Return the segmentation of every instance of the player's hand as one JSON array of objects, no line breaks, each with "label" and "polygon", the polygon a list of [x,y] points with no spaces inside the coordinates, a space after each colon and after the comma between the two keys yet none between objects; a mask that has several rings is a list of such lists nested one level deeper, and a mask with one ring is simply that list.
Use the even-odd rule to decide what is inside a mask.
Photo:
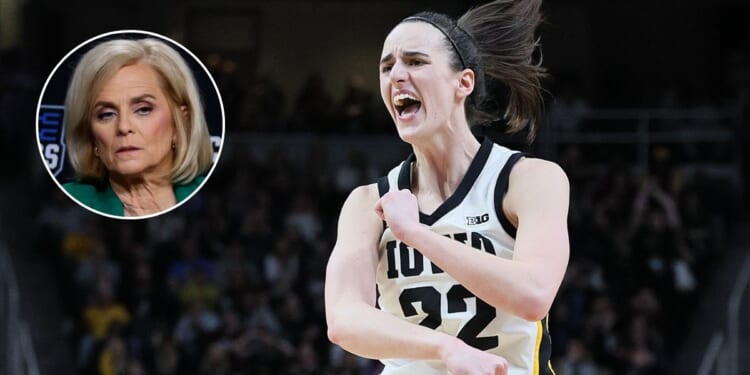
[{"label": "player's hand", "polygon": [[502,357],[476,349],[466,344],[459,339],[454,339],[442,349],[441,359],[449,371],[453,375],[506,375],[508,370],[508,365],[507,360]]},{"label": "player's hand", "polygon": [[405,241],[404,237],[408,234],[421,227],[419,220],[419,214],[416,196],[408,190],[404,189],[397,191],[392,191],[387,193],[377,201],[374,208],[377,215],[388,224],[393,234],[400,240]]}]

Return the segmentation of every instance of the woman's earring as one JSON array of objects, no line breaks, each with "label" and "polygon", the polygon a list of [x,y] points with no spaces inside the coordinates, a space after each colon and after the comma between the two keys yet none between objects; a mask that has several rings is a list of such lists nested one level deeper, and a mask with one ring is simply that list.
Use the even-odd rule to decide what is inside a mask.
[{"label": "woman's earring", "polygon": [[176,148],[176,146],[175,142],[172,142],[171,147],[174,151]]},{"label": "woman's earring", "polygon": [[95,156],[99,157],[97,156],[99,156],[98,150],[98,147],[94,147],[94,152]]}]

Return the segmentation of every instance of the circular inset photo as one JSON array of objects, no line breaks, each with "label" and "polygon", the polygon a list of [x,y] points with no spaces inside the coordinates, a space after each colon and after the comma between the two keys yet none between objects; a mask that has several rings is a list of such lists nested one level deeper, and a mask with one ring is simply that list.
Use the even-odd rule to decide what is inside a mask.
[{"label": "circular inset photo", "polygon": [[37,110],[37,138],[41,157],[51,177],[66,194],[84,208],[107,217],[127,219],[146,218],[168,212],[190,199],[208,179],[219,158],[225,133],[223,104],[217,86],[206,68],[195,55],[179,43],[155,33],[138,30],[122,30],[103,34],[83,42],[66,55],[51,72],[40,95]]}]

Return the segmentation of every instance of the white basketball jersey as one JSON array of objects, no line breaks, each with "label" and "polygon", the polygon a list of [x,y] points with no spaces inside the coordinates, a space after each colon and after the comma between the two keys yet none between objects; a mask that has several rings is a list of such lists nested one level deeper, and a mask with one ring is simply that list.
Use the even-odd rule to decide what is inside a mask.
[{"label": "white basketball jersey", "polygon": [[[537,322],[528,321],[495,308],[476,297],[449,275],[433,264],[416,249],[411,248],[394,237],[387,226],[380,241],[377,280],[379,308],[407,321],[418,324],[458,337],[473,347],[499,355],[509,361],[509,375],[553,374],[549,365],[550,342],[545,319]],[[507,190],[508,176],[513,164],[523,155],[498,145],[485,138],[456,192],[430,215],[420,213],[420,222],[430,227],[435,232],[501,258],[512,259],[515,229],[504,216],[501,209],[502,197]],[[423,375],[449,375],[442,362],[407,359],[384,359],[384,375],[418,374]],[[413,155],[378,181],[381,196],[390,190],[409,189],[411,184],[411,164],[415,160]]]}]

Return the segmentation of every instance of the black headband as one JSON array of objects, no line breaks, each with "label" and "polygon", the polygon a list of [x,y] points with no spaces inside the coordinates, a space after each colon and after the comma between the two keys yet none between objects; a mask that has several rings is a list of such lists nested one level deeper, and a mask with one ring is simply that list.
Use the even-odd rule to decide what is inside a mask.
[{"label": "black headband", "polygon": [[[428,23],[436,28],[441,31],[451,44],[456,52],[461,62],[463,69],[467,68],[464,58],[457,44],[445,29],[433,21],[427,18],[419,16],[411,16],[406,18],[401,22],[404,22],[412,20],[416,20]],[[454,27],[465,33],[467,33],[457,25],[454,25]]]}]

